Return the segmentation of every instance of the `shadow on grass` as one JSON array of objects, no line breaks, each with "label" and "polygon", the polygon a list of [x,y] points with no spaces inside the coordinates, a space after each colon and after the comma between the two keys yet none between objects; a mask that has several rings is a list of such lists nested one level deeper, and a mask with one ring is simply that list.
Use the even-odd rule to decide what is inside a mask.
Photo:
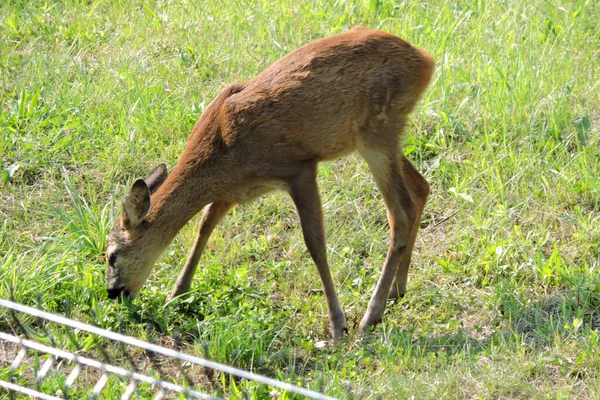
[{"label": "shadow on grass", "polygon": [[[409,365],[420,365],[427,369],[441,363],[451,363],[453,359],[475,361],[482,357],[489,357],[500,353],[502,357],[514,354],[517,359],[545,362],[560,369],[562,374],[577,379],[581,379],[590,374],[598,375],[591,366],[594,362],[600,324],[600,285],[595,281],[593,284],[557,292],[541,297],[532,296],[528,298],[513,296],[509,298],[501,295],[499,305],[484,326],[466,326],[459,316],[453,321],[454,325],[449,327],[445,323],[444,334],[433,324],[430,335],[427,331],[408,330],[400,326],[392,326],[386,329],[379,328],[359,343],[358,347],[362,353],[374,358],[379,354],[392,353],[398,360],[411,358],[424,360],[415,362],[405,361]],[[577,350],[571,355],[572,347],[569,343],[578,343]],[[583,348],[589,348],[587,355],[579,351]],[[590,365],[584,365],[589,361]]]}]

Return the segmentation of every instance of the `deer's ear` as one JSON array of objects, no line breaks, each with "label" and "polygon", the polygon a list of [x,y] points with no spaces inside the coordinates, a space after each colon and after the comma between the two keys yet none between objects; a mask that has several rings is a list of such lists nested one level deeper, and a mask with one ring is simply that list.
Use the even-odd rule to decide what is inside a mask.
[{"label": "deer's ear", "polygon": [[153,194],[162,184],[168,177],[168,173],[166,164],[162,163],[156,166],[149,176],[145,180],[145,181],[149,189],[150,194]]},{"label": "deer's ear", "polygon": [[144,218],[150,209],[150,191],[148,186],[143,179],[137,179],[134,183],[125,197],[122,203],[122,211],[121,216],[122,222],[125,227],[133,227],[138,225]]}]

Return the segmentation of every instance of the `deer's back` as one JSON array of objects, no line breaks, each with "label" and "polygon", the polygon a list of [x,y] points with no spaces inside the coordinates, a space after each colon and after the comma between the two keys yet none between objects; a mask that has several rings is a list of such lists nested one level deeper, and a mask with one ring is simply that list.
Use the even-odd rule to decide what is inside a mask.
[{"label": "deer's back", "polygon": [[408,114],[431,75],[432,63],[428,55],[399,38],[387,33],[362,29],[355,29],[348,32],[315,41],[300,48],[277,61],[256,77],[237,86],[226,100],[227,117],[231,122],[228,141],[232,144],[247,143],[249,138],[263,146],[272,147],[274,152],[284,152],[295,155],[299,159],[331,159],[355,149],[358,136],[368,125],[391,114]]}]

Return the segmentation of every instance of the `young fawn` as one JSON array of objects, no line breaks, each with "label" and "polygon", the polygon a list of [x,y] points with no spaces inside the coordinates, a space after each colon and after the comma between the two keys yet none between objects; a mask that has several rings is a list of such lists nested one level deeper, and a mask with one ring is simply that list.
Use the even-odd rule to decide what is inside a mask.
[{"label": "young fawn", "polygon": [[122,202],[122,212],[109,235],[107,248],[108,270],[108,297],[135,296],[149,275],[153,265],[181,228],[204,207],[196,238],[184,267],[170,295],[174,297],[189,290],[199,259],[214,228],[232,207],[275,189],[282,189],[290,194],[297,208],[306,245],[320,275],[327,304],[331,334],[334,340],[340,339],[347,330],[345,316],[338,299],[328,265],[323,214],[316,179],[318,162],[337,158],[356,150],[365,158],[385,201],[390,227],[390,244],[383,270],[359,328],[362,332],[382,319],[388,298],[404,296],[412,251],[429,190],[429,184],[402,153],[402,133],[408,115],[431,79],[435,64],[430,55],[391,34],[359,28],[312,42],[283,57],[253,79],[229,86],[210,104],[194,127],[181,159],[168,176],[165,164],[158,165],[147,179],[135,181]]}]

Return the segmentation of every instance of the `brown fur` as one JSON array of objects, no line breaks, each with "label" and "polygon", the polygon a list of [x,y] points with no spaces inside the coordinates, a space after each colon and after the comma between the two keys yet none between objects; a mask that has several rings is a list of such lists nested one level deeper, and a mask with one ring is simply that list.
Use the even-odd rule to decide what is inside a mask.
[{"label": "brown fur", "polygon": [[360,28],[312,42],[283,57],[253,79],[227,87],[209,106],[193,129],[182,157],[169,176],[154,172],[147,189],[152,194],[149,212],[136,214],[136,210],[145,210],[145,204],[131,203],[140,198],[140,184],[136,181],[135,196],[130,193],[124,202],[122,221],[141,221],[137,225],[118,222],[109,236],[107,254],[117,253],[109,270],[109,291],[113,296],[122,290],[133,295],[141,288],[157,258],[187,221],[206,206],[196,240],[171,296],[179,295],[189,289],[199,258],[213,229],[230,208],[274,189],[284,189],[290,193],[298,209],[306,244],[320,273],[328,306],[331,332],[334,339],[339,339],[346,328],[345,318],[337,297],[327,262],[322,211],[316,181],[316,166],[318,162],[337,158],[355,150],[365,157],[386,202],[391,232],[390,248],[382,274],[360,327],[361,331],[378,322],[382,317],[388,295],[397,296],[404,293],[410,256],[429,189],[427,182],[404,157],[401,150],[403,128],[408,114],[431,79],[434,67],[433,59],[425,52],[390,34]]}]

